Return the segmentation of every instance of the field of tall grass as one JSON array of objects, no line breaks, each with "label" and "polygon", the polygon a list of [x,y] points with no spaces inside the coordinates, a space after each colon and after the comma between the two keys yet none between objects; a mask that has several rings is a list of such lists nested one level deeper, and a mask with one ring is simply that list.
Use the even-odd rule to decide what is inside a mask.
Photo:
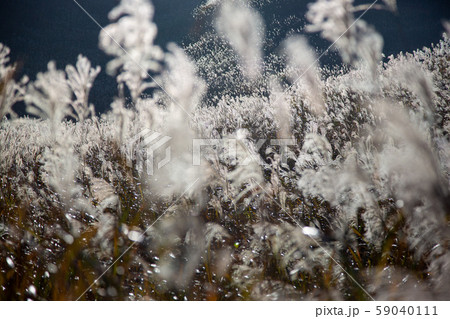
[{"label": "field of tall grass", "polygon": [[[450,187],[449,178],[450,156],[450,54],[448,33],[432,47],[388,57],[382,56],[383,40],[373,27],[357,17],[371,6],[355,6],[352,0],[317,0],[308,7],[306,32],[318,32],[342,56],[342,68],[320,68],[319,57],[303,36],[295,34],[286,39],[277,54],[264,55],[265,23],[255,7],[255,1],[209,1],[194,14],[212,17],[210,30],[198,41],[183,48],[171,43],[166,51],[154,44],[158,29],[152,21],[154,12],[150,0],[124,0],[108,14],[111,23],[99,33],[99,47],[111,57],[106,72],[117,79],[118,92],[109,112],[98,116],[89,100],[90,88],[101,70],[80,54],[76,65],[59,69],[53,60],[35,79],[17,78],[8,47],[0,43],[0,300],[450,300]],[[22,101],[31,117],[17,117],[13,108]],[[377,3],[377,9],[395,10],[395,0]]]}]

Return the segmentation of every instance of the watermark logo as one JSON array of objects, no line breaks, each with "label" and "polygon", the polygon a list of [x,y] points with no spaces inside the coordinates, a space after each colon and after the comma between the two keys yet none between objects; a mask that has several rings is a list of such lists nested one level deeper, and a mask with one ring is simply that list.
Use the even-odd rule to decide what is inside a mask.
[{"label": "watermark logo", "polygon": [[146,174],[150,176],[154,175],[154,169],[160,169],[169,163],[171,159],[171,148],[169,144],[164,151],[159,150],[165,146],[172,138],[164,135],[158,132],[152,131],[148,129],[144,129],[135,135],[129,140],[126,146],[126,157],[128,166],[133,166],[133,161],[135,161],[135,169],[141,174]]},{"label": "watermark logo", "polygon": [[[261,159],[257,154],[260,152],[264,145],[275,146],[280,154],[280,159],[282,163],[287,163],[289,151],[289,146],[297,145],[294,139],[259,139],[253,142],[246,139],[240,139],[226,138],[224,139],[193,139],[193,152],[192,156],[193,160],[192,164],[195,166],[201,165],[202,156],[206,151],[206,149],[214,149],[220,153],[232,163],[241,166],[246,166],[255,161],[259,163]],[[240,155],[240,161],[236,162],[238,155],[238,148],[245,150]]]},{"label": "watermark logo", "polygon": [[[234,165],[244,166],[248,165],[254,161],[260,163],[261,159],[258,154],[265,146],[275,147],[279,153],[281,162],[287,163],[290,146],[295,145],[295,140],[289,139],[261,139],[252,142],[245,139],[235,139],[231,138],[217,139],[204,139],[194,138],[192,141],[192,156],[191,158],[193,166],[200,166],[202,161],[209,159],[212,152],[218,155],[220,158]],[[171,150],[170,142],[173,138],[145,128],[129,140],[125,148],[126,157],[128,166],[135,168],[140,175],[152,176],[158,170],[171,162]]]}]

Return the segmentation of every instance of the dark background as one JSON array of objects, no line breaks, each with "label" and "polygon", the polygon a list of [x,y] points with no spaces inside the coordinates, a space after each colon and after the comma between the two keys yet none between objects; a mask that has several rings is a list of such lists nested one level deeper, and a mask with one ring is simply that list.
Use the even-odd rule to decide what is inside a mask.
[{"label": "dark background", "polygon": [[[0,0],[0,41],[11,48],[11,58],[18,63],[21,74],[27,74],[33,80],[37,72],[45,71],[48,61],[55,60],[59,69],[69,64],[75,64],[79,53],[88,57],[94,66],[99,65],[103,68],[92,90],[91,99],[99,113],[108,109],[113,97],[116,93],[116,81],[104,73],[106,63],[111,59],[98,49],[98,41],[99,27],[71,0]],[[386,55],[395,54],[401,51],[411,51],[438,42],[443,31],[442,20],[450,18],[449,1],[443,0],[398,0],[399,14],[395,15],[390,12],[375,10],[368,12],[363,19],[373,25],[383,35],[385,42],[384,51]],[[158,26],[157,43],[164,48],[168,42],[187,43],[196,39],[207,27],[193,17],[192,11],[204,1],[198,0],[152,0],[155,7],[155,21]],[[297,18],[287,28],[301,28],[305,21],[303,17],[311,0],[275,0],[271,3],[260,8],[267,24],[267,29],[273,28],[271,22],[275,19],[283,21],[294,14]],[[76,0],[103,26],[109,24],[107,14],[117,4],[119,0]],[[317,36],[309,35],[311,44],[318,47],[319,51],[325,49],[328,43],[319,40]],[[274,40],[273,49],[283,39],[288,30],[282,30]],[[323,58],[322,63],[333,63],[332,59]],[[354,1],[358,3],[369,3],[365,1]]]}]

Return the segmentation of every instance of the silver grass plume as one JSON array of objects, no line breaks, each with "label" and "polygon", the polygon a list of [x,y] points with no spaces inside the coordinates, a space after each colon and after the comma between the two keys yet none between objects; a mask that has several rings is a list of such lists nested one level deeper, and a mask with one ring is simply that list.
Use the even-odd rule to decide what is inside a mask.
[{"label": "silver grass plume", "polygon": [[443,20],[443,24],[445,31],[445,33],[448,35],[446,36],[450,36],[450,22],[449,20],[445,20],[444,22]]},{"label": "silver grass plume", "polygon": [[91,63],[86,57],[79,55],[77,60],[76,67],[70,65],[66,66],[67,81],[75,96],[75,100],[71,104],[74,111],[74,116],[77,120],[82,121],[90,116],[90,115],[95,116],[95,112],[93,104],[89,104],[89,94],[95,79],[102,69],[98,66],[95,68],[91,68]]},{"label": "silver grass plume", "polygon": [[444,213],[448,207],[448,186],[441,178],[441,167],[432,146],[431,142],[420,128],[419,128],[411,121],[410,116],[400,109],[384,104],[379,107],[378,111],[380,115],[384,120],[381,125],[381,129],[376,137],[379,141],[384,139],[390,142],[379,152],[378,160],[380,171],[380,175],[385,177],[390,184],[396,195],[410,211],[424,200],[432,202],[436,205],[434,209],[430,210],[429,218],[438,224],[442,222],[444,218]]},{"label": "silver grass plume", "polygon": [[25,85],[28,81],[28,77],[24,77],[17,83],[13,78],[15,69],[14,65],[9,65],[10,60],[9,55],[11,50],[6,46],[0,42],[0,122],[2,121],[3,117],[9,114],[15,117],[16,115],[12,108],[13,105],[23,100],[25,95]]},{"label": "silver grass plume", "polygon": [[319,0],[314,3],[309,5],[309,9],[306,16],[308,20],[311,24],[307,26],[307,30],[311,32],[321,32],[322,37],[334,43],[339,51],[344,62],[357,66],[363,61],[363,65],[367,65],[373,80],[376,80],[377,68],[382,56],[383,38],[361,19],[355,20],[354,13],[357,9],[353,5],[354,0]]},{"label": "silver grass plume", "polygon": [[283,89],[279,83],[276,79],[272,79],[270,83],[270,101],[272,105],[274,117],[278,123],[277,138],[290,138],[292,135],[292,131],[291,127],[292,121],[291,108],[289,102],[289,97],[285,93]]},{"label": "silver grass plume", "polygon": [[289,37],[285,42],[284,45],[288,60],[288,73],[292,84],[300,87],[300,93],[306,97],[309,101],[311,111],[316,115],[324,114],[325,106],[322,97],[320,74],[318,71],[317,60],[313,51],[308,44],[306,38],[299,36]]},{"label": "silver grass plume", "polygon": [[125,101],[123,97],[116,97],[112,103],[111,102],[112,115],[114,119],[115,123],[114,128],[116,141],[121,144],[128,139],[132,125],[132,121],[134,117],[133,111],[125,107]]},{"label": "silver grass plume", "polygon": [[[155,190],[160,194],[165,196],[180,195],[185,191],[187,186],[202,177],[201,171],[201,167],[192,165],[192,145],[196,134],[191,127],[191,119],[193,111],[199,106],[205,89],[205,84],[196,74],[196,69],[195,65],[188,57],[183,50],[174,44],[168,46],[169,52],[165,55],[166,70],[162,73],[161,78],[165,92],[168,95],[162,100],[165,104],[165,111],[149,113],[153,115],[153,120],[159,119],[164,119],[164,123],[150,123],[153,125],[152,130],[161,129],[166,138],[170,138],[171,157],[170,161],[163,166],[158,168],[149,180],[158,182],[150,182],[150,187]],[[199,188],[200,182],[193,188],[188,190],[187,196],[193,196]],[[145,105],[140,105],[141,111],[146,107],[152,106],[151,104]],[[203,175],[204,178],[208,177]]]},{"label": "silver grass plume", "polygon": [[58,136],[56,132],[60,123],[66,116],[70,115],[70,110],[69,106],[72,100],[72,91],[66,80],[66,75],[64,71],[58,70],[57,71],[55,62],[49,62],[47,72],[43,73],[38,73],[36,80],[28,85],[25,101],[27,105],[27,112],[31,114],[35,115],[44,119],[49,119],[52,133],[55,137]]},{"label": "silver grass plume", "polygon": [[236,1],[224,1],[221,8],[219,16],[216,22],[216,27],[219,32],[225,36],[233,48],[239,55],[246,75],[251,79],[258,77],[261,71],[262,57],[262,49],[264,30],[264,24],[262,18],[258,12],[252,9],[246,1],[242,0]]},{"label": "silver grass plume", "polygon": [[164,54],[160,47],[154,44],[157,32],[157,27],[152,21],[154,13],[154,8],[152,4],[149,0],[122,0],[119,5],[112,10],[108,16],[110,20],[115,22],[109,25],[102,30],[99,37],[99,45],[102,50],[109,55],[114,56],[114,59],[107,64],[107,73],[114,74],[121,70],[116,81],[126,84],[131,93],[134,103],[138,100],[143,92],[155,84],[145,81],[149,76],[149,72],[160,71],[160,66],[159,61],[163,59]]},{"label": "silver grass plume", "polygon": [[253,143],[249,139],[249,134],[244,129],[240,129],[235,134],[231,135],[231,139],[232,143],[230,147],[234,148],[236,156],[232,156],[228,158],[225,156],[224,160],[229,166],[234,167],[227,175],[227,179],[233,191],[233,196],[232,200],[236,205],[243,197],[248,197],[247,203],[249,202],[260,192],[259,188],[263,181],[263,176],[260,165],[261,161],[260,155],[256,151]]}]

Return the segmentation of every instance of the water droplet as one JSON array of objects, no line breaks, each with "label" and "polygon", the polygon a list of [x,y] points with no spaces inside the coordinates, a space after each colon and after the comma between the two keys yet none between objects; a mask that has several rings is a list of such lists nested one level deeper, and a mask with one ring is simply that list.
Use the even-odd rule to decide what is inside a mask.
[{"label": "water droplet", "polygon": [[47,265],[47,268],[50,273],[55,274],[57,272],[58,268],[55,264],[54,264],[51,263]]},{"label": "water droplet", "polygon": [[30,285],[27,290],[32,296],[36,297],[36,289],[34,285]]},{"label": "water droplet", "polygon": [[71,245],[74,241],[74,239],[72,235],[68,234],[67,234],[63,236],[63,240],[68,244]]},{"label": "water droplet", "polygon": [[137,231],[130,231],[128,234],[128,238],[132,241],[137,242],[141,242],[143,239],[143,237],[141,233]]},{"label": "water droplet", "polygon": [[124,273],[125,272],[123,267],[122,266],[118,266],[116,270],[116,273],[119,275],[123,275]]},{"label": "water droplet", "polygon": [[303,227],[302,231],[304,235],[314,238],[318,238],[320,233],[318,229],[314,227],[309,227],[305,226],[307,227]]},{"label": "water droplet", "polygon": [[106,295],[106,290],[103,288],[99,288],[97,291],[98,294],[103,297]]},{"label": "water droplet", "polygon": [[15,266],[13,260],[9,257],[6,258],[7,263],[10,268],[14,268]]},{"label": "water droplet", "polygon": [[289,273],[291,276],[297,273],[300,269],[298,268],[296,269],[295,269],[289,272],[291,273]]},{"label": "water droplet", "polygon": [[440,247],[441,245],[440,244],[436,244],[436,245],[432,247],[432,250],[434,250]]},{"label": "water droplet", "polygon": [[117,296],[117,292],[116,288],[111,286],[112,287],[108,287],[107,290],[107,292],[109,296],[113,297]]}]

